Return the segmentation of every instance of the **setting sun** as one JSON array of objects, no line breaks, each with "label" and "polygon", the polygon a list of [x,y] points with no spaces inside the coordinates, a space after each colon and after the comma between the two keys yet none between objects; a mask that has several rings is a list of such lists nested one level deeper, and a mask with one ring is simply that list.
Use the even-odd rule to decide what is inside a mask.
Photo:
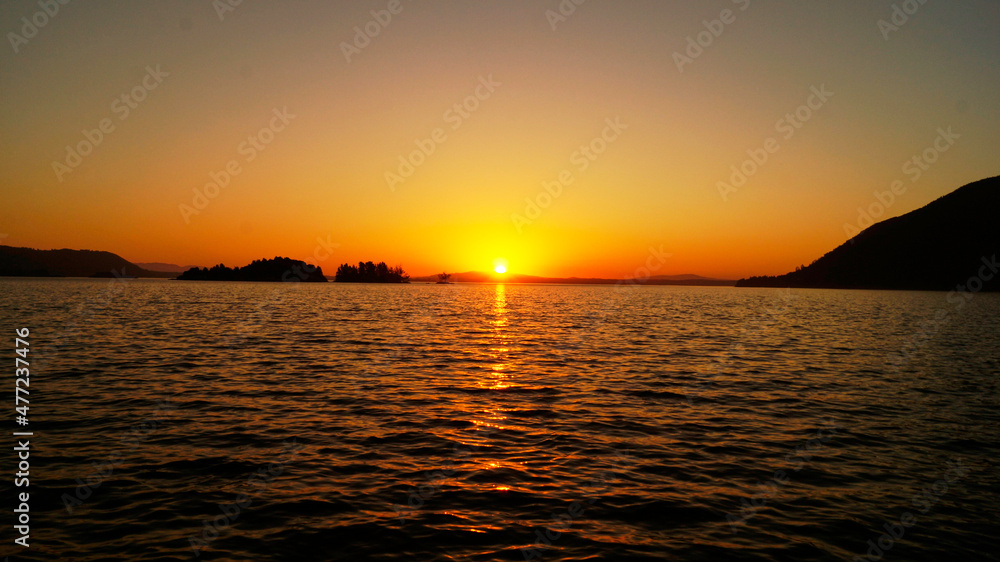
[{"label": "setting sun", "polygon": [[494,272],[498,274],[503,274],[507,273],[508,269],[508,261],[502,258],[497,258],[499,259],[494,260]]}]

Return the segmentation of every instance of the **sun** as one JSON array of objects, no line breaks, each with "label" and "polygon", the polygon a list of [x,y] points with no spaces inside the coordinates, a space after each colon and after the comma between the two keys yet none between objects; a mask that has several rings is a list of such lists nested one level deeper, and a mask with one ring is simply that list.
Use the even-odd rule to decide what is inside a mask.
[{"label": "sun", "polygon": [[503,274],[507,273],[508,269],[508,263],[506,259],[501,258],[497,258],[493,263],[494,267],[494,272],[498,274]]}]

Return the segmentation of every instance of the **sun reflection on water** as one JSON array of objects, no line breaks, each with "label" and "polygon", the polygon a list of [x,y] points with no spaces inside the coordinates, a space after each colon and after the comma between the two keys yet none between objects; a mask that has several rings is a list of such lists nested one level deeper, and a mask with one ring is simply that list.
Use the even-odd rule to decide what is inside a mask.
[{"label": "sun reflection on water", "polygon": [[497,284],[495,290],[493,313],[490,323],[491,327],[491,337],[489,351],[489,357],[493,362],[488,380],[483,383],[485,387],[494,390],[503,390],[510,387],[509,376],[507,372],[510,366],[509,361],[509,352],[507,328],[508,328],[506,288],[504,284]]}]

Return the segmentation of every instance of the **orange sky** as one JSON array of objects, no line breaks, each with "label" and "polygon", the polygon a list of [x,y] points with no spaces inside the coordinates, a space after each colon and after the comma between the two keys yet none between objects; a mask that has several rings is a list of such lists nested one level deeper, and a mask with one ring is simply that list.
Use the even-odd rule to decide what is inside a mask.
[{"label": "orange sky", "polygon": [[[897,179],[906,187],[881,218],[903,214],[976,179],[996,175],[1000,130],[1000,4],[986,1],[926,3],[894,30],[878,23],[892,20],[892,3],[797,3],[733,0],[679,4],[649,1],[584,3],[564,20],[547,16],[560,2],[246,2],[220,16],[209,1],[169,3],[67,4],[29,39],[23,23],[41,9],[27,0],[5,3],[0,24],[9,41],[1,50],[0,159],[0,243],[30,247],[104,249],[133,261],[241,265],[257,258],[284,255],[318,262],[331,274],[339,263],[370,259],[403,265],[410,274],[490,269],[498,256],[508,259],[511,273],[621,277],[644,265],[652,247],[672,254],[655,273],[730,277],[784,273],[847,240],[846,227]],[[718,185],[754,154],[768,157],[737,191],[721,196]],[[195,195],[229,166],[233,173],[214,198],[200,202]],[[907,160],[935,146],[943,148],[917,179]],[[101,142],[77,163],[66,145],[87,147],[87,136]],[[344,50],[366,24],[378,36]],[[803,123],[785,116],[812,101]],[[421,145],[412,171],[399,167]],[[950,128],[959,138],[941,142],[938,130]],[[338,245],[325,261],[320,241]],[[560,191],[551,184],[561,177],[573,180]],[[544,203],[546,208],[526,209],[526,198]]]}]

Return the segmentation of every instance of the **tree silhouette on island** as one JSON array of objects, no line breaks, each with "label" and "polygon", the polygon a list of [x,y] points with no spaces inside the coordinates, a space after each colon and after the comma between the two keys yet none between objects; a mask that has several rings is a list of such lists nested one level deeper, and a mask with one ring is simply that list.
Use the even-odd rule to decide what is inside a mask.
[{"label": "tree silhouette on island", "polygon": [[244,267],[229,268],[222,264],[217,265],[210,268],[192,268],[177,277],[177,280],[188,281],[238,281],[261,282],[328,282],[320,267],[310,265],[305,262],[285,257],[277,257],[270,260],[264,259],[255,261]]},{"label": "tree silhouette on island", "polygon": [[335,282],[346,283],[409,283],[410,276],[400,266],[390,267],[384,262],[375,263],[369,262],[359,262],[357,266],[342,264],[336,271]]}]

